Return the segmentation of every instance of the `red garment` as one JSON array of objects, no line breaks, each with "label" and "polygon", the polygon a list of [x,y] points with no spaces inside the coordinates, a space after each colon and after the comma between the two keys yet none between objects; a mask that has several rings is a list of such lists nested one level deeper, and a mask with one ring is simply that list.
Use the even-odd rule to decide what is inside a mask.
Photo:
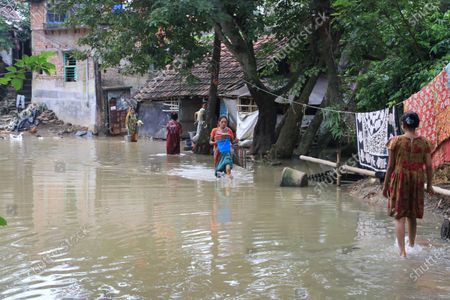
[{"label": "red garment", "polygon": [[[222,131],[219,127],[212,129],[210,136],[210,138],[212,141],[216,141],[221,138],[218,136],[230,136],[231,141],[232,143],[234,139],[234,135],[231,129],[227,127]],[[214,165],[216,165],[220,154],[218,150],[216,145],[214,145]]]},{"label": "red garment", "polygon": [[166,146],[166,150],[167,154],[179,154],[180,152],[180,143],[181,139],[182,127],[180,123],[174,120],[170,120],[167,124],[166,129],[167,129]]},{"label": "red garment", "polygon": [[444,163],[450,161],[450,137],[449,139],[440,144],[435,150],[432,154],[432,163],[433,169],[435,169]]},{"label": "red garment", "polygon": [[450,90],[447,80],[448,76],[447,72],[443,71],[438,75],[432,81],[418,92],[405,101],[404,106],[404,111],[413,111],[417,113],[420,119],[420,124],[416,132],[417,134],[425,137],[432,143],[433,149],[433,156],[434,158],[432,162],[434,168],[435,168],[445,161],[450,161],[450,154],[438,155],[434,155],[434,153],[444,141],[450,138]]},{"label": "red garment", "polygon": [[390,139],[386,146],[392,152],[392,156],[388,159],[395,161],[395,167],[390,178],[386,178],[389,182],[389,192],[388,211],[389,215],[399,219],[403,217],[422,218],[424,209],[424,188],[425,176],[424,168],[426,156],[431,152],[431,145],[429,141],[423,137],[419,137],[412,139],[401,135]]}]

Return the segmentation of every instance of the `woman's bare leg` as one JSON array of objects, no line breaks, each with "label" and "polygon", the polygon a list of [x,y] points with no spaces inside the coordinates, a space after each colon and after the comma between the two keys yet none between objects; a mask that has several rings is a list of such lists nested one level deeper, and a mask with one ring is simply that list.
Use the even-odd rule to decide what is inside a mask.
[{"label": "woman's bare leg", "polygon": [[230,165],[226,165],[226,173],[227,175],[231,175],[231,166]]},{"label": "woman's bare leg", "polygon": [[408,229],[409,243],[410,247],[414,247],[415,242],[417,225],[416,218],[407,218],[408,224]]},{"label": "woman's bare leg", "polygon": [[400,252],[400,256],[405,257],[406,257],[405,244],[405,218],[400,218],[402,219],[395,219],[395,225],[396,235]]}]

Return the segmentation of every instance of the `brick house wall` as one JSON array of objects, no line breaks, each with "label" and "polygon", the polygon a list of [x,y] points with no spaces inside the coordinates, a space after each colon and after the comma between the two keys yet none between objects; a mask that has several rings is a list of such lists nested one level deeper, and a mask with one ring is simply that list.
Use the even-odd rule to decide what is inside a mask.
[{"label": "brick house wall", "polygon": [[[56,66],[56,71],[53,75],[39,74],[33,74],[32,102],[44,103],[63,121],[78,125],[86,126],[92,129],[102,125],[97,117],[97,108],[94,63],[92,59],[82,61],[76,60],[76,81],[72,82],[65,81],[64,72],[64,53],[77,49],[84,49],[77,44],[78,39],[86,33],[86,28],[68,28],[61,26],[49,26],[46,19],[47,15],[47,1],[43,0],[30,2],[30,23],[32,34],[32,50],[34,54],[44,51],[53,51],[57,53],[48,60]],[[124,75],[117,69],[108,69],[101,72],[101,88],[118,87],[131,87],[132,94],[145,84],[147,77]]]},{"label": "brick house wall", "polygon": [[32,50],[34,54],[44,51],[54,51],[55,55],[48,60],[56,66],[56,72],[51,75],[33,73],[32,92],[32,102],[41,103],[45,103],[49,109],[53,110],[59,118],[65,122],[69,122],[73,124],[85,126],[93,130],[96,124],[96,101],[94,67],[93,61],[90,59],[83,61],[76,61],[76,81],[70,82],[65,81],[64,72],[64,53],[80,48],[75,43],[83,34],[84,29],[78,29],[59,27],[51,29],[46,29],[46,1],[32,1],[30,4],[30,19],[32,35]]}]

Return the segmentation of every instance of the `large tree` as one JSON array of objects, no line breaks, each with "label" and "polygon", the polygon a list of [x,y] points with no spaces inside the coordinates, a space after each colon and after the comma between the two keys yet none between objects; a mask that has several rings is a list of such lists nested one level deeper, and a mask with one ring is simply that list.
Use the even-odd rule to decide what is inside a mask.
[{"label": "large tree", "polygon": [[[334,0],[333,4],[336,11],[336,25],[342,33],[341,43],[346,45],[348,60],[348,68],[342,72],[342,78],[348,85],[345,92],[351,95],[357,103],[358,109],[365,111],[383,108],[390,104],[401,102],[417,91],[431,80],[450,60],[450,14],[448,1],[432,0],[418,0],[414,1],[402,0]],[[357,87],[352,89],[350,85]]]},{"label": "large tree", "polygon": [[[91,46],[91,55],[98,56],[104,66],[122,65],[133,72],[147,72],[150,65],[161,70],[174,61],[181,62],[173,66],[188,76],[190,67],[206,57],[211,58],[213,29],[239,63],[251,94],[258,106],[259,116],[254,133],[253,153],[264,154],[276,141],[275,128],[277,108],[274,95],[284,95],[301,78],[301,83],[297,84],[296,101],[307,101],[310,88],[317,74],[310,71],[317,69],[328,76],[329,84],[325,105],[348,105],[349,101],[356,101],[359,109],[366,110],[384,107],[388,104],[400,101],[416,91],[436,74],[449,58],[450,33],[448,29],[450,15],[444,1],[434,0],[284,0],[280,1],[270,0],[176,0],[172,1],[154,0],[129,0],[119,9],[117,0],[68,0],[65,5],[78,7],[71,21],[85,25],[90,29],[81,42]],[[297,128],[302,116],[295,104],[287,110],[283,127],[280,131],[278,143],[274,146],[280,156],[289,157],[298,140]],[[258,63],[254,47],[258,37],[270,35],[278,53],[285,53],[263,68]],[[274,75],[282,64],[291,66],[290,80],[275,84],[269,84],[260,78]],[[318,115],[313,127],[307,135],[310,143],[321,123],[322,115]],[[344,55],[342,49],[346,49],[346,67],[340,69],[338,63]]]},{"label": "large tree", "polygon": [[258,106],[259,116],[254,134],[253,152],[259,154],[265,153],[275,141],[276,107],[274,94],[281,94],[290,88],[297,79],[297,74],[293,73],[292,80],[277,89],[272,90],[261,81],[253,43],[261,36],[267,34],[264,19],[277,12],[272,11],[265,1],[196,0],[184,1],[148,1],[138,0],[128,1],[120,10],[116,5],[118,1],[90,0],[71,0],[66,2],[66,8],[74,4],[78,7],[71,21],[88,26],[90,30],[80,42],[90,45],[93,50],[92,55],[98,55],[104,66],[113,66],[126,62],[130,71],[146,72],[150,65],[161,69],[175,60],[184,62],[175,66],[186,73],[192,65],[204,58],[211,49],[210,39],[204,38],[215,29],[219,37],[239,63],[251,94]]}]

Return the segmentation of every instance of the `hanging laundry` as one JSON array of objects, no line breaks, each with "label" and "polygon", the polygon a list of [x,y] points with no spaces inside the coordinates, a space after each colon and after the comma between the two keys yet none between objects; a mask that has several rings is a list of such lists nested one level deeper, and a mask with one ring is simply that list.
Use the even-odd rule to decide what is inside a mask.
[{"label": "hanging laundry", "polygon": [[450,90],[447,84],[447,72],[443,71],[417,93],[413,95],[404,102],[404,111],[413,111],[417,113],[421,121],[417,133],[420,135],[425,137],[430,140],[434,147],[444,140],[450,137],[445,131],[446,127],[449,126],[448,120],[443,120],[438,116],[442,113],[445,114],[448,106],[450,106]]},{"label": "hanging laundry", "polygon": [[[437,146],[438,146],[450,137],[450,103],[448,106],[443,109],[439,111],[435,118],[436,128]],[[450,92],[449,95],[450,97]]]},{"label": "hanging laundry", "polygon": [[417,134],[425,137],[430,140],[434,148],[432,154],[433,162],[433,167],[437,167],[440,164],[446,161],[450,161],[450,154],[446,155],[441,150],[439,155],[434,155],[434,151],[445,141],[450,138],[450,88],[448,83],[449,77],[447,71],[443,71],[438,75],[428,84],[417,93],[413,95],[404,102],[404,111],[413,111],[417,113],[421,121],[419,126],[417,129]]},{"label": "hanging laundry", "polygon": [[361,166],[376,171],[384,171],[387,169],[388,159],[388,152],[385,145],[390,138],[396,135],[399,127],[397,122],[395,107],[366,113],[356,113],[356,118],[357,140],[359,161]]},{"label": "hanging laundry", "polygon": [[450,161],[450,138],[439,145],[432,154],[432,165],[433,169],[435,169],[446,162]]}]

